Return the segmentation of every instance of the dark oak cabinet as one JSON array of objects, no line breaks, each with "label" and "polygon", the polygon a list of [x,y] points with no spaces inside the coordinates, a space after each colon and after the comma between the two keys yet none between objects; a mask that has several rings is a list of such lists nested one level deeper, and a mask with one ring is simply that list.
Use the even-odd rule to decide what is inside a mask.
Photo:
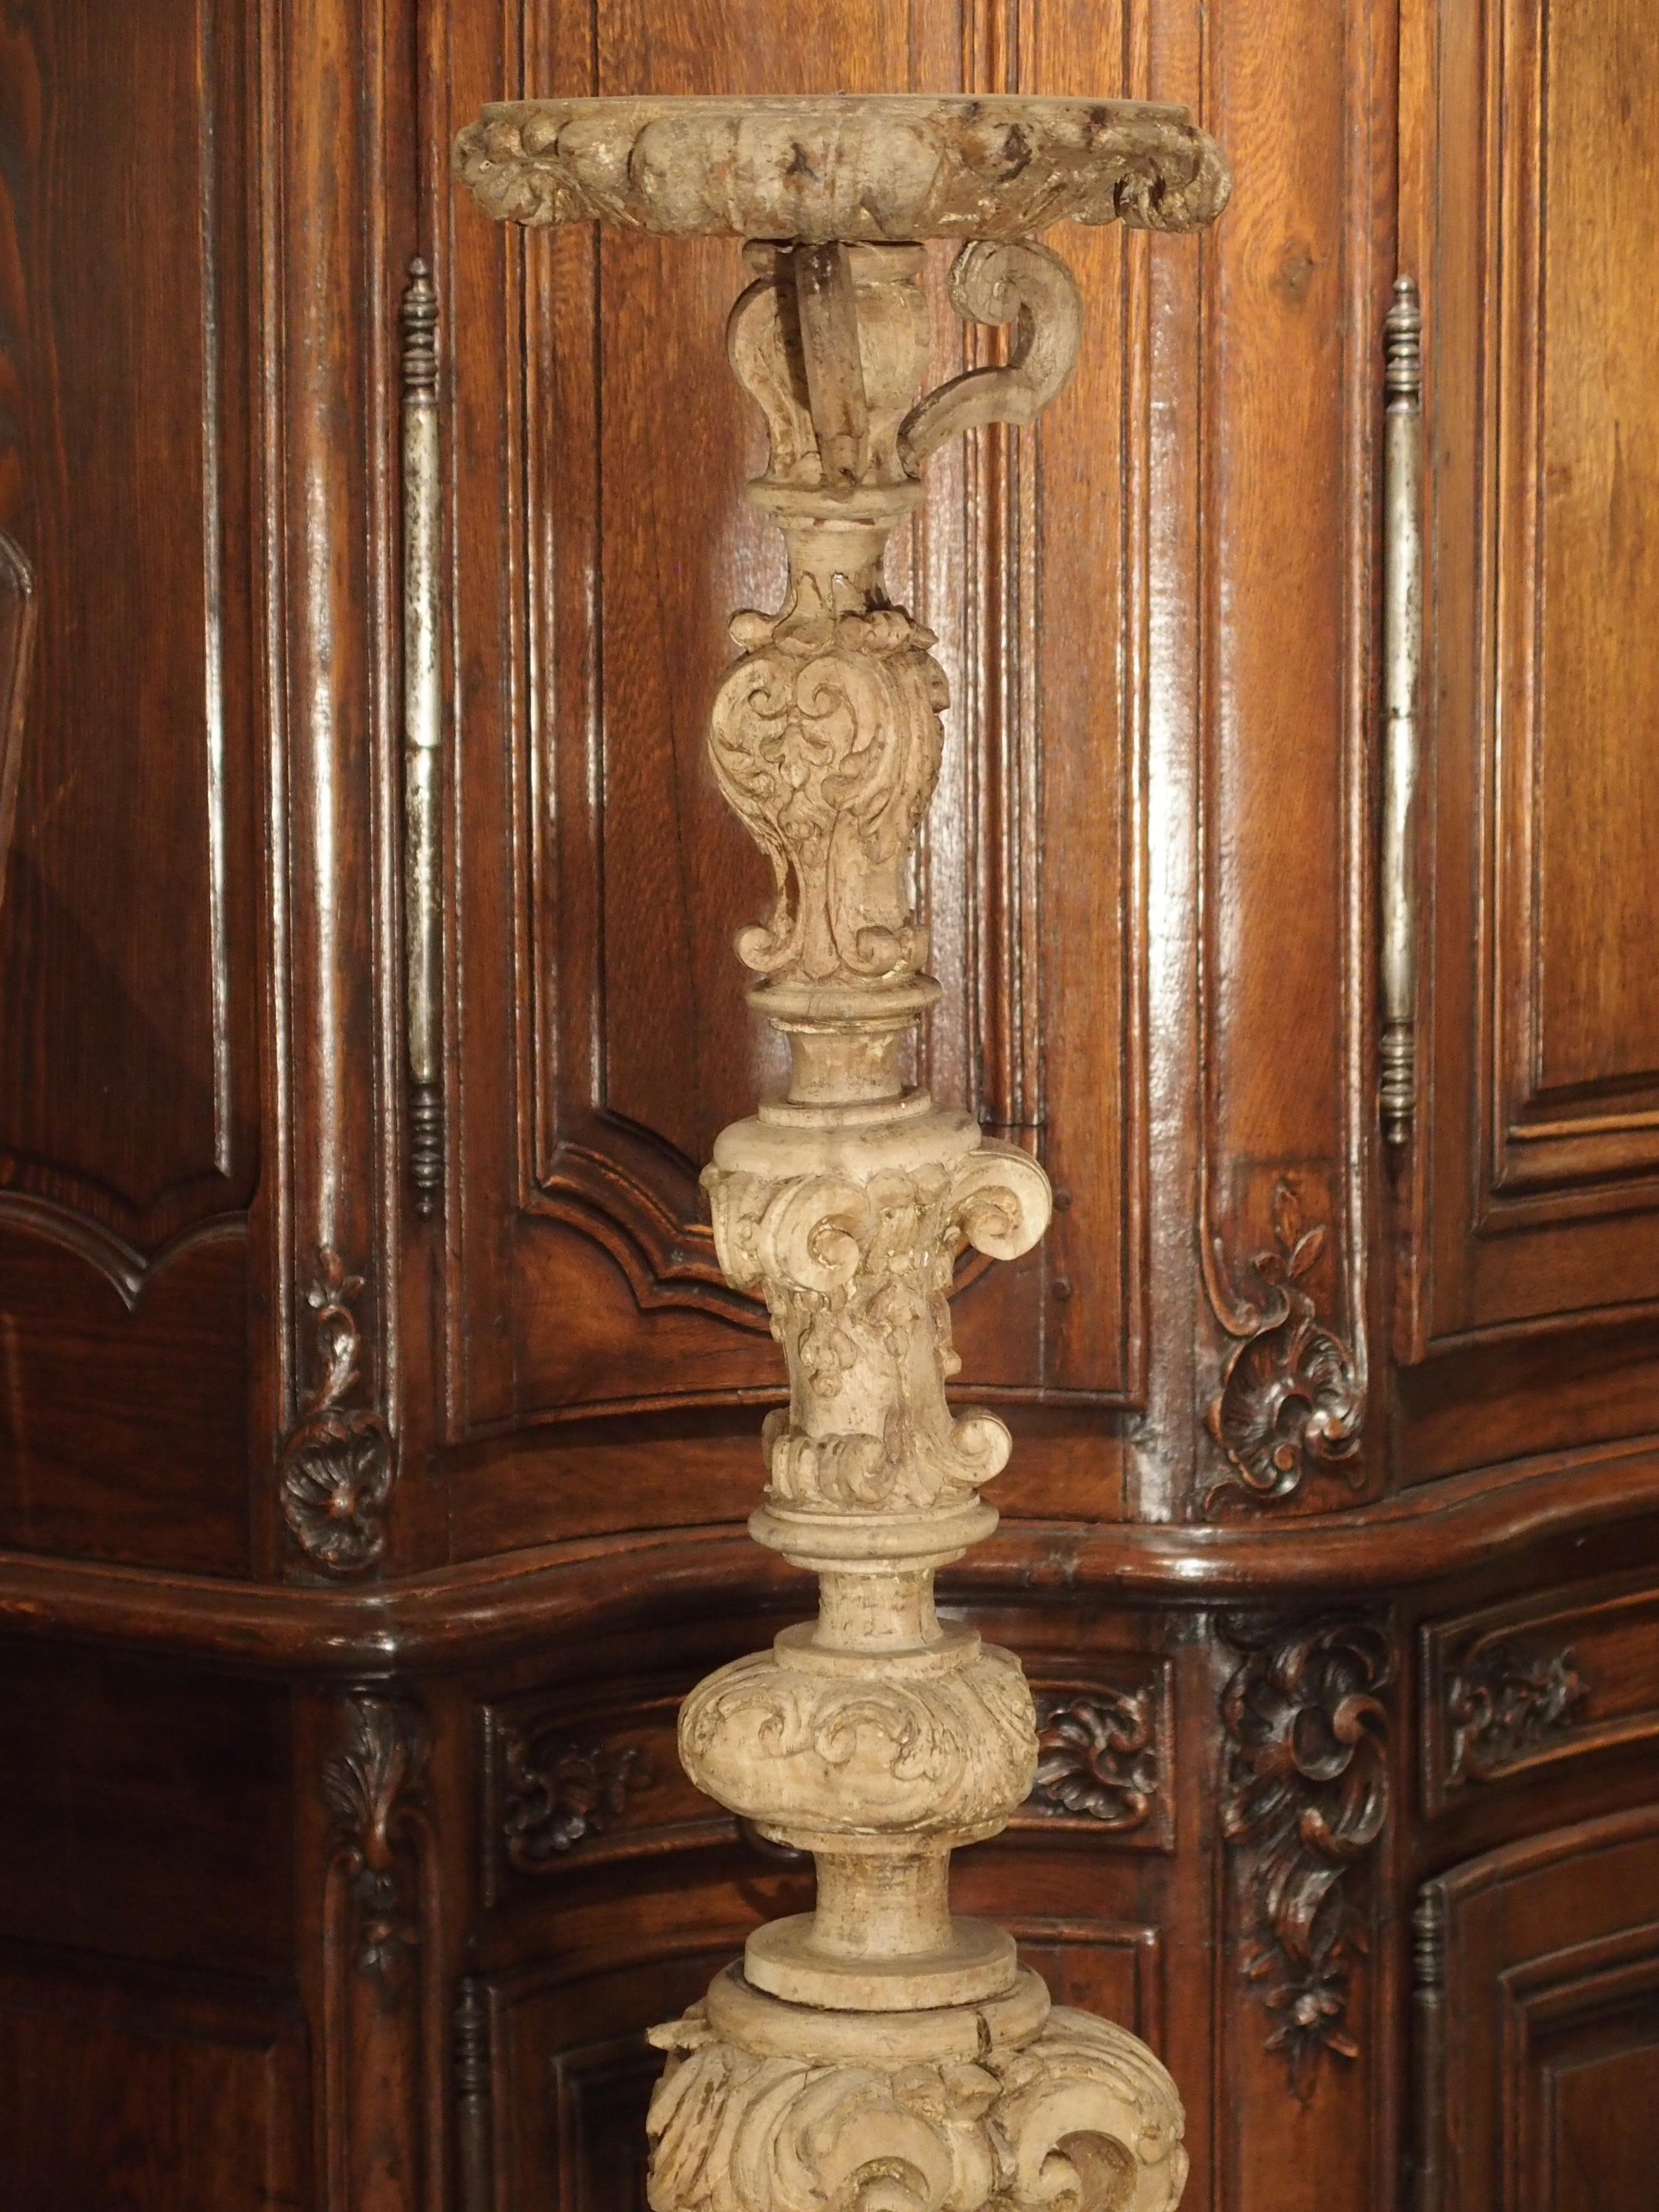
[{"label": "dark oak cabinet", "polygon": [[[1201,243],[1103,229],[1067,239],[1091,321],[1076,379],[1034,431],[994,428],[942,455],[891,570],[950,672],[946,759],[918,872],[943,999],[921,1075],[1045,1162],[1059,1211],[1036,1252],[956,1279],[960,1385],[1012,1422],[1000,1528],[946,1595],[1024,1659],[1038,1700],[1044,1774],[1005,1837],[961,1855],[957,1895],[1007,1923],[1060,1996],[1113,2014],[1160,2051],[1188,2102],[1193,2212],[1644,2212],[1659,2080],[1659,975],[1650,914],[1659,854],[1659,387],[1651,353],[1659,72],[1645,0],[11,0],[0,16],[0,742],[22,688],[0,957],[0,2197],[25,2212],[637,2212],[653,2023],[807,1885],[690,1787],[673,1752],[679,1697],[804,1607],[805,1585],[744,1535],[781,1366],[762,1309],[720,1278],[697,1170],[770,1073],[729,942],[764,905],[763,871],[705,772],[702,730],[733,607],[774,604],[781,559],[737,494],[763,447],[721,350],[739,247],[489,225],[449,185],[447,142],[485,100],[525,91],[1091,90],[1188,102],[1232,159],[1233,202]],[[1380,838],[1390,757],[1382,605],[1401,527],[1423,544],[1420,779],[1401,860]],[[405,862],[404,643],[413,589],[438,631],[441,716],[434,905]],[[1389,501],[1384,324],[1404,274],[1421,302],[1421,499]],[[1412,931],[1415,1103],[1397,1144],[1379,1119],[1382,915]],[[401,433],[429,399],[439,425],[435,564],[406,574]],[[410,1066],[410,924],[433,929],[436,1073]],[[935,370],[962,366],[962,336],[940,307]]]}]

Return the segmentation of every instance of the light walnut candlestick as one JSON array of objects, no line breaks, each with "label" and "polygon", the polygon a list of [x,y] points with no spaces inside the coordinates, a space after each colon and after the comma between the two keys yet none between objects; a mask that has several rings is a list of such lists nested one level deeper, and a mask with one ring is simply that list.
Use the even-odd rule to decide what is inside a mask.
[{"label": "light walnut candlestick", "polygon": [[[812,1852],[819,1874],[815,1911],[762,1927],[687,2017],[654,2033],[670,2060],[651,2108],[650,2199],[657,2212],[976,2212],[980,2206],[1169,2212],[1186,2178],[1179,2097],[1158,2061],[1123,2029],[1051,2002],[1003,1930],[950,1913],[950,1853],[999,1831],[1032,1786],[1037,1752],[1031,1701],[1018,1659],[934,1613],[933,1575],[996,1525],[980,1488],[1007,1462],[1011,1437],[995,1415],[946,1402],[955,1358],[947,1298],[958,1252],[1017,1258],[1048,1226],[1050,1189],[1037,1162],[902,1081],[903,1048],[939,995],[908,891],[914,842],[939,775],[947,686],[928,632],[885,596],[882,557],[893,526],[921,502],[926,456],[975,423],[1034,422],[1068,376],[1082,331],[1081,301],[1066,264],[1028,234],[1064,217],[1187,230],[1218,213],[1228,184],[1218,151],[1178,109],[1105,101],[842,97],[745,100],[568,100],[490,108],[458,142],[457,169],[489,212],[531,224],[596,218],[661,232],[745,234],[750,277],[728,325],[732,367],[767,419],[770,465],[748,492],[784,534],[790,577],[781,608],[732,618],[736,659],[713,704],[709,754],[721,789],[773,867],[773,911],[738,936],[751,1000],[788,1042],[788,1090],[720,1134],[704,1179],[727,1279],[764,1296],[789,1374],[790,1402],[763,1426],[768,1484],[752,1534],[820,1579],[819,1615],[699,1684],[681,1711],[680,1753],[696,1784],[769,1838]],[[1013,329],[1007,362],[921,393],[929,336],[921,240],[963,237],[950,290],[961,316]]]}]

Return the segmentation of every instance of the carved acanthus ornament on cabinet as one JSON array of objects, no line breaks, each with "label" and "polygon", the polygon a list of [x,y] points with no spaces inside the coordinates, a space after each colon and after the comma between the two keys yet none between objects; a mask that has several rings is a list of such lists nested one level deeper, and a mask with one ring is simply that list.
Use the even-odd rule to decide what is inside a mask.
[{"label": "carved acanthus ornament on cabinet", "polygon": [[341,1748],[325,1762],[319,1782],[322,1798],[338,1822],[337,1867],[346,1880],[350,1902],[353,1963],[363,1973],[385,1975],[402,1954],[421,1943],[414,1859],[422,1814],[421,1794],[429,1740],[426,1723],[412,1707],[384,1698],[361,1696],[343,1708]]},{"label": "carved acanthus ornament on cabinet", "polygon": [[1447,1733],[1446,1787],[1486,1780],[1525,1759],[1572,1728],[1577,1710],[1589,1694],[1571,1650],[1534,1650],[1504,1640],[1484,1644],[1454,1667],[1445,1683]]},{"label": "carved acanthus ornament on cabinet", "polygon": [[[1001,1929],[950,1914],[951,1851],[1000,1830],[1030,1791],[1039,1761],[1031,1698],[1017,1659],[934,1613],[933,1575],[996,1525],[979,1488],[1006,1463],[1010,1433],[992,1413],[946,1402],[957,1366],[946,1297],[959,1252],[1016,1260],[1048,1224],[1050,1188],[1036,1160],[902,1079],[905,1048],[939,994],[911,896],[913,847],[939,770],[947,685],[928,631],[887,599],[881,569],[889,534],[922,502],[921,464],[944,441],[979,423],[1031,423],[1068,375],[1082,330],[1079,294],[1063,262],[1025,234],[1066,217],[1183,230],[1209,221],[1227,191],[1220,154],[1180,110],[1104,101],[823,97],[808,99],[568,100],[494,107],[460,136],[456,167],[490,213],[531,224],[599,219],[662,233],[744,235],[750,278],[727,329],[732,368],[767,418],[770,466],[748,495],[781,530],[790,567],[782,607],[733,618],[736,659],[713,703],[709,752],[719,786],[772,866],[773,911],[737,937],[750,1000],[787,1042],[788,1091],[721,1133],[703,1179],[726,1280],[763,1295],[788,1370],[789,1403],[764,1424],[767,1486],[752,1534],[820,1579],[819,1616],[701,1682],[681,1708],[679,1751],[691,1780],[768,1841],[813,1853],[817,1911],[759,1928],[702,2004],[653,2036],[670,2057],[649,2117],[654,2212],[975,2212],[984,2204],[1170,2212],[1186,2178],[1179,2098],[1157,2059],[1123,2030],[1058,2008]],[[1007,360],[920,395],[930,340],[921,240],[963,238],[950,286],[960,315],[1012,328]]]},{"label": "carved acanthus ornament on cabinet", "polygon": [[1161,1784],[1159,1747],[1156,1739],[1156,1692],[1148,1685],[1133,1692],[1111,1690],[1087,1692],[1039,1692],[1036,1700],[1038,1748],[1036,1779],[1029,1804],[1041,1810],[1085,1816],[1109,1832],[1126,1832],[1146,1824]]},{"label": "carved acanthus ornament on cabinet", "polygon": [[359,1385],[361,1337],[354,1305],[362,1289],[362,1278],[348,1273],[338,1252],[325,1247],[319,1254],[319,1279],[307,1295],[313,1313],[319,1378],[283,1443],[278,1467],[278,1486],[284,1521],[307,1564],[334,1574],[361,1573],[379,1561],[386,1545],[384,1511],[394,1476],[393,1448],[386,1425],[376,1408],[348,1404]]},{"label": "carved acanthus ornament on cabinet", "polygon": [[1225,1363],[1220,1389],[1207,1408],[1206,1427],[1228,1463],[1204,1492],[1204,1510],[1211,1514],[1231,1491],[1254,1504],[1268,1506],[1297,1497],[1310,1473],[1340,1470],[1352,1485],[1361,1479],[1357,1460],[1365,1413],[1364,1380],[1353,1351],[1322,1320],[1304,1285],[1325,1246],[1325,1224],[1304,1225],[1301,1204],[1292,1183],[1282,1178],[1275,1188],[1273,1206],[1273,1245],[1254,1255],[1249,1265],[1262,1291],[1259,1299],[1237,1297],[1228,1285],[1225,1265],[1218,1251],[1206,1277],[1215,1312],[1229,1334],[1238,1340]]},{"label": "carved acanthus ornament on cabinet", "polygon": [[602,1834],[626,1813],[631,1800],[651,1787],[655,1777],[635,1745],[580,1745],[562,1736],[532,1734],[507,1723],[501,1729],[502,1841],[507,1862],[520,1873],[544,1872],[589,1836]]},{"label": "carved acanthus ornament on cabinet", "polygon": [[1285,2052],[1299,2087],[1322,2051],[1354,2057],[1358,2047],[1348,2022],[1349,1984],[1355,1955],[1366,1948],[1364,1922],[1349,1887],[1382,1833],[1389,1813],[1388,1714],[1379,1694],[1393,1680],[1392,1656],[1382,1631],[1362,1619],[1326,1616],[1306,1623],[1227,1623],[1226,1639],[1246,1656],[1227,1685],[1221,1706],[1228,1745],[1222,1831],[1242,1865],[1255,1928],[1243,1965],[1274,2021],[1267,2047]]}]

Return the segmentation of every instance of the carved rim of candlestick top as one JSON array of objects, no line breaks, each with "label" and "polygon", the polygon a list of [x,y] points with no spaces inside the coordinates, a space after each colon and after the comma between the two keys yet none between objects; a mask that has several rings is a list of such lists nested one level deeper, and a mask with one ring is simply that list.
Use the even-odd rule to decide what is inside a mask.
[{"label": "carved rim of candlestick top", "polygon": [[711,234],[816,242],[907,242],[934,238],[998,239],[1028,236],[1064,219],[1182,232],[1208,223],[1224,206],[1231,182],[1220,150],[1180,106],[1083,97],[808,94],[805,96],[579,98],[492,104],[458,137],[456,171],[489,215],[532,226],[591,220],[669,234]]},{"label": "carved rim of candlestick top", "polygon": [[[1031,1698],[1018,1660],[934,1612],[933,1575],[996,1525],[979,1491],[1007,1462],[1010,1434],[992,1413],[946,1401],[957,1370],[947,1298],[961,1249],[1016,1260],[1043,1234],[1052,1200],[1041,1165],[903,1081],[903,1049],[939,994],[911,897],[913,848],[939,773],[947,689],[929,631],[886,598],[881,565],[890,531],[920,501],[926,457],[975,424],[1033,422],[1069,375],[1083,327],[1079,289],[1062,260],[1025,234],[1067,216],[1186,229],[1210,219],[1226,193],[1221,156],[1180,110],[1083,100],[834,99],[531,102],[489,111],[459,140],[456,167],[489,211],[530,224],[599,218],[659,232],[746,232],[749,282],[727,325],[731,366],[767,420],[770,463],[747,494],[782,531],[790,566],[783,605],[732,618],[736,656],[712,704],[708,757],[720,787],[772,866],[773,910],[737,936],[751,1000],[788,1041],[788,1089],[720,1134],[703,1179],[726,1279],[764,1297],[789,1375],[790,1401],[763,1424],[767,1486],[751,1533],[819,1579],[819,1614],[698,1684],[681,1708],[680,1756],[694,1783],[769,1838],[814,1854],[816,1910],[758,1928],[701,2005],[653,2036],[670,2059],[651,2107],[648,2197],[660,2212],[1170,2212],[1185,2182],[1180,2100],[1158,2061],[1121,2027],[1059,2008],[1002,1930],[950,1912],[951,1852],[999,1832],[1032,1787],[1038,1755]],[[921,392],[932,340],[920,238],[966,234],[949,287],[964,319],[1013,327],[1006,360]]]}]

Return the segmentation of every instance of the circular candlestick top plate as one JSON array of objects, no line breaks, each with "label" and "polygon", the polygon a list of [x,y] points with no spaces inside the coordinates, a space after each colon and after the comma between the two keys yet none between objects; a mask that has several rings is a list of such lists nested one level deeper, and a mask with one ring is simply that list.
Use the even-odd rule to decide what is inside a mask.
[{"label": "circular candlestick top plate", "polygon": [[1206,225],[1224,206],[1231,181],[1220,149],[1179,106],[1117,100],[1032,96],[830,95],[591,98],[492,104],[457,137],[454,169],[489,216],[534,226],[597,220],[657,234],[878,243],[949,238],[996,240],[1024,237],[1066,219],[1180,232]]}]

